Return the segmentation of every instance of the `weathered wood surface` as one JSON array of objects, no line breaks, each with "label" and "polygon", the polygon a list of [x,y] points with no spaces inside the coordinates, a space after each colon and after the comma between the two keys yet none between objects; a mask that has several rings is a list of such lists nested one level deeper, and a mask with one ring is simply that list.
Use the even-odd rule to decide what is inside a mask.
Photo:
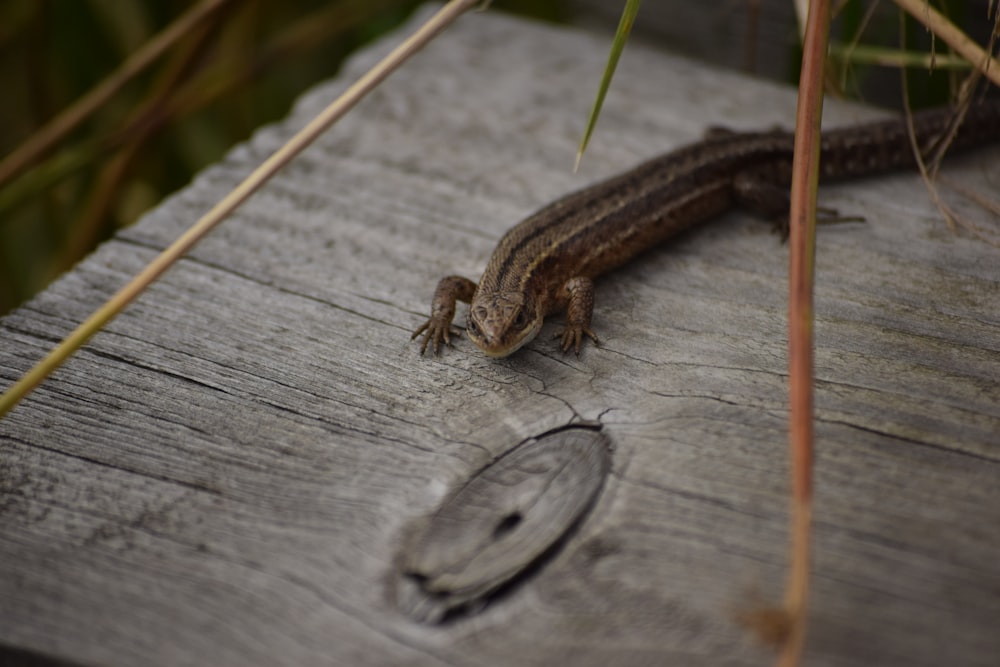
[{"label": "weathered wood surface", "polygon": [[[595,324],[604,344],[577,357],[559,354],[549,332],[506,361],[487,360],[464,341],[438,358],[421,358],[408,333],[424,318],[436,279],[449,272],[477,276],[500,234],[520,217],[568,190],[699,137],[709,123],[755,128],[791,120],[793,92],[637,47],[627,51],[581,174],[569,171],[608,44],[591,36],[484,13],[467,16],[308,151],[168,274],[0,424],[0,646],[92,665],[647,665],[760,665],[772,659],[731,620],[736,611],[781,591],[786,563],[787,498],[785,328],[786,252],[767,226],[740,212],[684,236],[598,284]],[[807,655],[809,665],[995,665],[1000,654],[1000,256],[995,248],[947,231],[916,176],[907,174],[825,189],[824,203],[869,221],[821,230],[817,272],[817,421],[815,577]],[[405,537],[475,472],[522,440],[576,419],[600,420],[614,444],[612,471],[595,506],[560,552],[517,591],[467,620],[444,626],[417,624],[398,610],[391,590]],[[306,96],[287,122],[262,132],[0,324],[0,377],[12,381],[391,45],[382,43],[355,59],[340,79]],[[949,176],[988,193],[999,177],[996,148],[952,161]],[[875,114],[830,103],[830,122],[862,120]],[[959,199],[962,215],[983,223],[988,215]]]}]

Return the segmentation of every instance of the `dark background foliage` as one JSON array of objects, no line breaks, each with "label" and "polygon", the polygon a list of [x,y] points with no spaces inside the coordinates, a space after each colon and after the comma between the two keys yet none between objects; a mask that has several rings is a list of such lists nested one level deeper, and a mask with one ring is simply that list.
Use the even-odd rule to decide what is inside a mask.
[{"label": "dark background foliage", "polygon": [[[421,2],[412,0],[232,0],[127,85],[52,150],[0,186],[0,314],[22,302],[76,262],[117,229],[131,223],[260,126],[284,117],[295,99],[315,83],[334,77],[347,55],[403,22]],[[119,68],[129,55],[198,3],[191,0],[6,0],[0,4],[0,77],[5,91],[0,109],[0,160],[8,155],[47,122]],[[558,0],[497,0],[495,8],[553,21],[564,20],[566,10]]]},{"label": "dark background foliage", "polygon": [[[222,8],[182,39],[39,159],[5,179],[3,166],[11,153],[66,108],[103,81],[162,30],[204,0],[3,0],[0,4],[0,83],[4,92],[0,106],[0,315],[23,302],[121,227],[131,223],[260,126],[284,117],[295,99],[314,84],[335,76],[345,57],[406,20],[421,0],[224,0]],[[706,4],[680,0],[644,2],[633,38],[663,44],[721,65],[745,69],[794,83],[797,79],[797,40],[790,0]],[[512,12],[538,19],[612,30],[624,3],[599,0],[494,0],[489,11]],[[849,56],[831,59],[830,87],[899,109],[899,73],[891,68],[859,64]],[[899,15],[885,2],[879,13],[869,14],[869,2],[847,2],[833,31],[850,50],[861,32],[867,45],[878,42],[891,51],[899,46]],[[909,89],[916,106],[946,100],[956,78],[939,63],[933,74],[920,62],[908,71]],[[990,31],[983,0],[949,3],[949,15],[979,32],[977,40]],[[929,49],[930,37],[910,22],[908,46]]]}]

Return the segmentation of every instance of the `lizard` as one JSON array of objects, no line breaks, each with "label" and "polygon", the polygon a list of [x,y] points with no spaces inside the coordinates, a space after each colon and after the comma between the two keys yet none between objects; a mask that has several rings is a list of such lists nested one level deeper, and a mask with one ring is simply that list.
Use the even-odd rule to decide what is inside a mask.
[{"label": "lizard", "polygon": [[[435,291],[429,319],[413,332],[411,340],[423,334],[420,352],[424,354],[429,345],[437,355],[442,342],[449,346],[457,300],[470,304],[465,332],[488,357],[503,357],[513,353],[538,335],[546,315],[565,310],[565,327],[557,333],[563,351],[579,352],[585,336],[600,343],[591,326],[594,298],[594,279],[683,231],[740,205],[776,220],[787,215],[794,137],[789,131],[738,132],[716,130],[700,141],[646,161],[627,171],[557,199],[511,228],[499,241],[478,283],[455,274],[441,279]],[[956,114],[944,106],[912,115],[913,139],[905,118],[871,122],[822,132],[820,152],[820,181],[824,182],[863,177],[915,165],[914,144],[927,156],[941,144]],[[1000,139],[1000,101],[985,101],[971,107],[953,136],[948,149],[963,149]]]}]

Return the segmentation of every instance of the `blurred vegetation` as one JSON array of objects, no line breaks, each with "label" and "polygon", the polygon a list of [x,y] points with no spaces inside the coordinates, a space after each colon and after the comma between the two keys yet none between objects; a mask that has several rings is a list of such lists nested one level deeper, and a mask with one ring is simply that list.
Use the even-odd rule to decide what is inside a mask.
[{"label": "blurred vegetation", "polygon": [[[913,109],[945,104],[954,99],[958,89],[971,71],[969,64],[954,53],[944,41],[938,39],[916,20],[891,3],[856,2],[840,4],[831,29],[831,48],[827,80],[827,93],[865,100],[899,111],[901,100],[905,97]],[[988,44],[993,26],[982,0],[952,0],[930,2],[979,44]],[[792,62],[798,64],[802,52],[798,50]],[[797,67],[792,80],[798,81]]]},{"label": "blurred vegetation", "polygon": [[[117,230],[129,224],[262,125],[284,117],[295,100],[310,87],[335,75],[346,56],[407,19],[422,0],[51,0],[1,0],[0,5],[0,78],[4,92],[0,121],[0,315],[31,296]],[[875,92],[898,86],[899,72],[870,64],[897,58],[908,65],[909,89],[914,106],[944,101],[965,71],[949,70],[947,59],[939,57],[932,73],[925,62],[932,38],[907,18],[907,53],[899,57],[899,14],[888,6],[870,13],[871,2],[846,2],[834,28],[835,42],[829,81],[831,89],[870,100]],[[22,160],[25,144],[43,140],[42,128],[94,90],[106,85],[172,26],[206,6],[215,9],[179,33],[179,39],[102,100],[68,132],[30,161]],[[568,0],[494,0],[490,8],[560,22],[572,19]],[[952,0],[947,13],[962,26],[977,27],[988,36],[991,25],[972,9],[984,0]],[[790,72],[788,83],[797,81],[797,72]],[[938,41],[937,54],[947,51]],[[985,36],[972,34],[982,44]]]},{"label": "blurred vegetation", "polygon": [[[19,304],[73,265],[117,229],[131,223],[260,126],[284,117],[297,97],[318,82],[333,77],[349,54],[402,23],[421,2],[417,0],[66,0],[3,0],[0,4],[0,78],[5,92],[0,125],[0,315]],[[213,8],[149,65],[100,103],[69,132],[36,158],[10,169],[15,150],[39,136],[39,129],[113,75],[131,56],[181,17],[207,5]],[[554,21],[566,18],[561,0],[497,0],[492,7]]]}]

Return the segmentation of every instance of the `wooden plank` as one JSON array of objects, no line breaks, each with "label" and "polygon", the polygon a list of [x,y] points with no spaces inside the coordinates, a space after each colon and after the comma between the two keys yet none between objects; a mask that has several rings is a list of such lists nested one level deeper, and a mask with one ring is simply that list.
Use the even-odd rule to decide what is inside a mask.
[{"label": "wooden plank", "polygon": [[[425,317],[434,283],[447,272],[477,276],[500,234],[519,218],[564,192],[699,137],[709,123],[754,128],[790,121],[793,92],[641,48],[628,48],[582,173],[570,174],[575,147],[607,51],[603,39],[487,13],[468,16],[303,155],[0,424],[0,644],[21,651],[93,665],[284,664],[441,665],[767,664],[771,658],[731,620],[737,610],[781,591],[786,564],[785,249],[765,225],[740,212],[679,238],[598,284],[595,326],[604,344],[577,357],[558,354],[550,329],[511,359],[487,360],[464,341],[438,358],[421,358],[408,334]],[[822,229],[817,270],[818,431],[815,584],[807,664],[993,665],[1000,650],[1000,532],[1000,388],[1000,266],[995,248],[946,230],[915,175],[900,175],[825,189],[823,202],[869,222]],[[512,593],[476,615],[443,627],[416,623],[400,611],[392,591],[406,536],[468,478],[522,440],[578,419],[601,421],[614,446],[611,473],[592,511],[555,557]],[[358,55],[340,78],[306,95],[287,121],[259,135],[0,324],[0,377],[12,381],[382,53],[395,38]],[[953,161],[950,177],[985,192],[997,177],[995,148]],[[871,118],[874,113],[829,102],[831,123]],[[987,214],[958,199],[963,216],[987,224]]]}]

